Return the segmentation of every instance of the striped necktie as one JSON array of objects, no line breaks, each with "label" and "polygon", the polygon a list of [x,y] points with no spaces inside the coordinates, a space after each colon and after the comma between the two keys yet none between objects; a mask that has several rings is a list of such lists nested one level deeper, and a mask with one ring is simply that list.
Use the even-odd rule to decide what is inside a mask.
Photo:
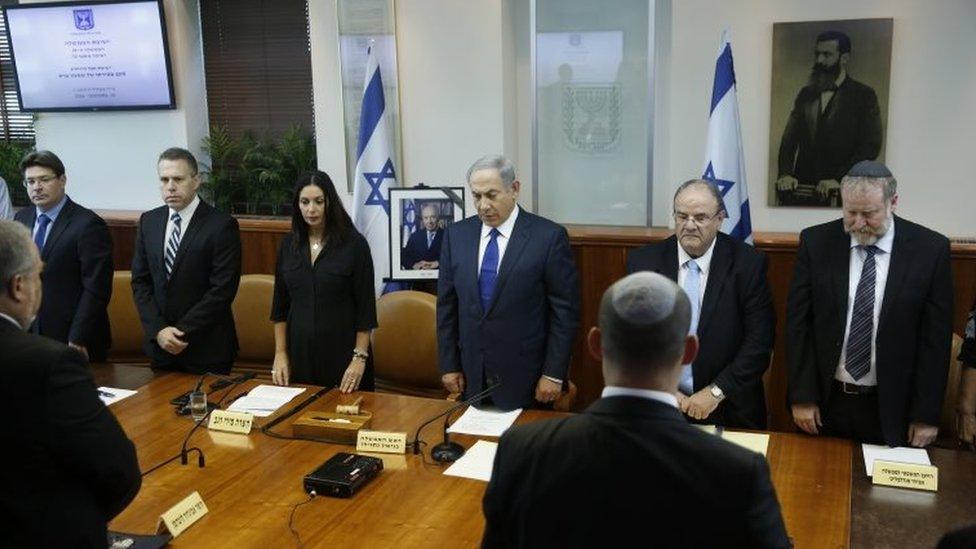
[{"label": "striped necktie", "polygon": [[875,254],[879,248],[872,246],[861,246],[866,255],[857,287],[853,306],[845,358],[845,369],[855,381],[859,380],[869,372],[871,360],[874,323],[875,290],[876,282],[876,267]]},{"label": "striped necktie", "polygon": [[181,236],[181,217],[179,213],[173,213],[170,219],[174,226],[167,243],[164,260],[167,280],[169,280],[179,247]]}]

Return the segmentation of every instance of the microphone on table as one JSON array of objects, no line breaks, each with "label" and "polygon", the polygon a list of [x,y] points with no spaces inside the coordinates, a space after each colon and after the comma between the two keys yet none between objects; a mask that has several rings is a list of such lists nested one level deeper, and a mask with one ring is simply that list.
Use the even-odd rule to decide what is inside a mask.
[{"label": "microphone on table", "polygon": [[[202,450],[198,447],[187,448],[189,440],[197,428],[206,421],[213,409],[208,405],[206,413],[202,419],[194,424],[187,434],[182,443],[180,453],[152,467],[140,475],[144,477],[171,462],[180,459],[182,465],[188,465],[188,457],[191,452],[196,451],[198,455],[198,468],[205,468],[205,457]],[[217,377],[218,381],[209,387],[212,392],[228,386],[232,388],[255,377],[255,373],[247,373],[234,377],[227,375],[205,372],[200,377],[192,392],[200,391],[204,381],[208,375]]]},{"label": "microphone on table", "polygon": [[448,430],[451,414],[462,407],[469,405],[489,395],[502,385],[499,379],[489,379],[490,385],[482,391],[456,404],[447,410],[429,419],[418,427],[413,444],[413,454],[420,454],[420,447],[421,441],[419,437],[421,430],[428,425],[441,417],[445,417],[444,426],[444,441],[434,446],[431,450],[431,458],[439,462],[454,462],[465,454],[465,450],[460,444],[450,441]]}]

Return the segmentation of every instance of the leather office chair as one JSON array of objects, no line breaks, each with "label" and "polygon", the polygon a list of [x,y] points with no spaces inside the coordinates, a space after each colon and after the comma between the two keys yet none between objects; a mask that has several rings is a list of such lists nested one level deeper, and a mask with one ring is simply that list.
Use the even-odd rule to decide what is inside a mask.
[{"label": "leather office chair", "polygon": [[567,381],[568,387],[566,392],[565,392],[553,402],[553,410],[560,412],[571,412],[578,393],[578,387],[570,380]]},{"label": "leather office chair", "polygon": [[274,288],[274,276],[262,274],[241,275],[239,288],[232,307],[240,348],[233,368],[234,372],[252,372],[262,379],[270,379],[275,350],[273,322],[269,321]]},{"label": "leather office chair", "polygon": [[143,349],[144,334],[140,318],[134,302],[131,284],[131,271],[115,271],[113,277],[113,285],[111,298],[107,309],[111,331],[111,346],[108,353],[107,361],[113,363],[148,365],[150,360],[145,355]]},{"label": "leather office chair", "polygon": [[953,332],[952,339],[952,347],[949,364],[947,382],[945,391],[939,431],[940,446],[951,448],[956,448],[957,433],[956,424],[956,407],[960,381],[963,367],[961,363],[957,358],[964,339]]},{"label": "leather office chair", "polygon": [[440,381],[441,375],[437,367],[436,296],[419,291],[398,291],[381,296],[377,303],[378,328],[372,332],[372,347],[377,391],[436,398],[444,398],[447,394]]}]

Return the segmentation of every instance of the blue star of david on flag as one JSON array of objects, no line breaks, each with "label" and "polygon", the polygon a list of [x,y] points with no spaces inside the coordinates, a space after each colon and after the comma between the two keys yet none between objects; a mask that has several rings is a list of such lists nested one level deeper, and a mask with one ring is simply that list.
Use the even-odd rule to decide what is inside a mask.
[{"label": "blue star of david on flag", "polygon": [[718,179],[715,175],[714,170],[711,162],[710,161],[702,177],[704,179],[712,182],[720,189],[723,199],[734,184],[732,181]]},{"label": "blue star of david on flag", "polygon": [[382,186],[383,182],[387,179],[396,180],[396,176],[392,161],[388,158],[381,171],[377,172],[364,172],[363,175],[370,187],[370,191],[364,203],[365,206],[378,205],[383,207],[385,212],[389,215],[390,207],[388,199],[384,197]]}]

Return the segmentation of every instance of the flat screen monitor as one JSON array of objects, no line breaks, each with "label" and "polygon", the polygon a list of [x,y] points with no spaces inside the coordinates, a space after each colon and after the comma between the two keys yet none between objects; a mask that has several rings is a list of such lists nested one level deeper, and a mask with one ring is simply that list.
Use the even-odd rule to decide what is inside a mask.
[{"label": "flat screen monitor", "polygon": [[164,12],[161,0],[138,1],[125,0],[94,3],[68,2],[13,5],[3,8],[12,55],[21,111],[28,112],[173,109],[175,105]]}]

